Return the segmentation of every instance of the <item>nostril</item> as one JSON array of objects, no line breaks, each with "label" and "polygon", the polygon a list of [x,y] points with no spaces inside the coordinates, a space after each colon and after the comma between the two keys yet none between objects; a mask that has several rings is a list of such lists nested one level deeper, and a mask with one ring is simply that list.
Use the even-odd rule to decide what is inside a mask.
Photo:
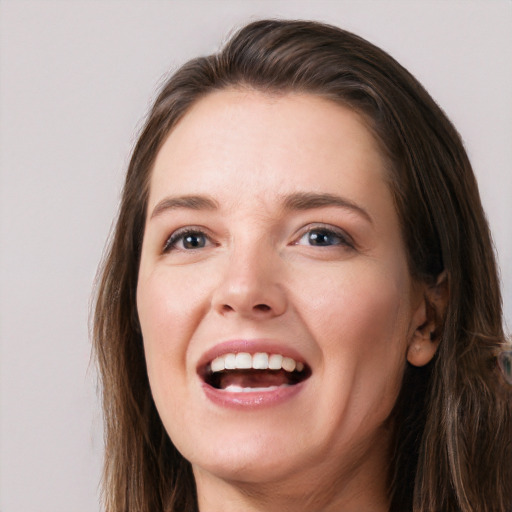
[{"label": "nostril", "polygon": [[220,314],[224,314],[237,313],[244,315],[257,314],[270,314],[276,310],[273,307],[267,304],[263,303],[255,304],[252,306],[249,304],[240,304],[242,305],[225,303],[226,304],[220,304],[218,310]]}]

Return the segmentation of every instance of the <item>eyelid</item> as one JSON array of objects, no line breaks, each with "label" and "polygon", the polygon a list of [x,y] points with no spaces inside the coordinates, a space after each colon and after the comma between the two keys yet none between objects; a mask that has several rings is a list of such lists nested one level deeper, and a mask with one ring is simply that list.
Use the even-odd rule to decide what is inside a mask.
[{"label": "eyelid", "polygon": [[[329,232],[340,238],[342,242],[340,245],[352,248],[356,248],[356,244],[350,235],[344,230],[338,227],[328,224],[318,223],[316,224],[311,224],[304,228],[295,239],[294,245],[299,245],[299,241],[307,234],[317,230],[322,231]],[[327,247],[334,247],[332,246],[324,246]]]},{"label": "eyelid", "polygon": [[184,237],[189,234],[200,235],[204,236],[210,243],[206,246],[213,245],[211,237],[205,228],[200,226],[185,226],[174,231],[166,238],[163,246],[162,253],[164,254],[169,252],[174,249],[177,242]]},{"label": "eyelid", "polygon": [[[292,245],[299,245],[300,240],[309,233],[316,230],[322,230],[326,232],[331,233],[341,240],[340,244],[329,246],[323,248],[336,247],[345,247],[356,248],[356,244],[350,235],[344,230],[336,226],[330,224],[316,223],[307,226],[300,230],[299,234],[295,236]],[[207,240],[206,247],[215,245],[210,234],[206,228],[201,226],[192,225],[190,226],[184,226],[173,231],[165,240],[162,251],[163,254],[167,253],[174,249],[177,242],[187,235],[191,234],[204,236]]]}]

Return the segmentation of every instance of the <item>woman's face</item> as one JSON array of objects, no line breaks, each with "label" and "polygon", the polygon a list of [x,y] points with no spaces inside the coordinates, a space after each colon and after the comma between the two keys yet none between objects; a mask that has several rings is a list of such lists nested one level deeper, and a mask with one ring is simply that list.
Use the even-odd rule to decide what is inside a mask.
[{"label": "woman's face", "polygon": [[151,180],[148,211],[138,280],[137,303],[152,393],[164,426],[178,450],[191,462],[198,482],[214,478],[259,483],[302,481],[306,486],[315,479],[342,478],[363,469],[375,472],[387,458],[389,425],[386,421],[398,395],[407,354],[424,319],[423,290],[411,280],[397,215],[386,179],[385,163],[376,142],[360,116],[344,107],[312,95],[289,94],[276,97],[248,90],[223,90],[199,100],[173,130],[157,156]]}]

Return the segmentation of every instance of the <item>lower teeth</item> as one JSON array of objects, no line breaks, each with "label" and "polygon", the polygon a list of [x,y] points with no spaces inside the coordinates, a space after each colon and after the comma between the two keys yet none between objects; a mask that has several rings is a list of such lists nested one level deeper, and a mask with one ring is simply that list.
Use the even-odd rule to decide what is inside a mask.
[{"label": "lower teeth", "polygon": [[237,393],[263,392],[269,391],[273,391],[279,388],[288,387],[288,384],[284,384],[279,386],[257,387],[243,387],[236,385],[232,384],[223,389],[225,391]]}]

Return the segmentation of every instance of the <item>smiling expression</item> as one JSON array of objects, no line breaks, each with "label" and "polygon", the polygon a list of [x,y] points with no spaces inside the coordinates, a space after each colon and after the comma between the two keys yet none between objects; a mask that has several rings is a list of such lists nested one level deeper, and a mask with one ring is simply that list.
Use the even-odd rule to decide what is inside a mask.
[{"label": "smiling expression", "polygon": [[387,420],[398,395],[408,350],[418,327],[424,322],[421,288],[410,278],[399,222],[386,178],[386,163],[362,117],[347,108],[311,95],[289,94],[272,96],[255,91],[230,89],[210,94],[196,103],[172,131],[157,156],[152,173],[147,216],[138,281],[137,302],[152,393],[163,424],[178,450],[191,462],[198,481],[210,478],[248,482],[309,482],[314,475],[340,480],[358,472],[354,468],[365,468],[367,474],[378,474],[387,456],[389,433]]}]

